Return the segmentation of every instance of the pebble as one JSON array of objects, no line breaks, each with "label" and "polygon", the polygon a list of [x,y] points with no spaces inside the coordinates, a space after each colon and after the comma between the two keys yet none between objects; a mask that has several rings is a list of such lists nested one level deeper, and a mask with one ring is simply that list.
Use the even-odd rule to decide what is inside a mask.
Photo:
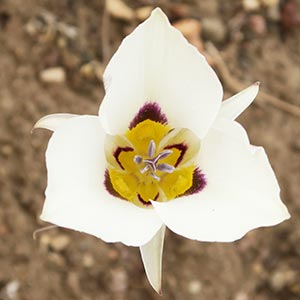
[{"label": "pebble", "polygon": [[55,253],[49,253],[48,258],[50,262],[57,266],[64,268],[66,266],[66,262],[63,256],[59,254]]},{"label": "pebble", "polygon": [[113,249],[109,251],[107,255],[109,259],[113,261],[117,260],[120,256],[119,252],[117,250]]},{"label": "pebble", "polygon": [[267,15],[268,19],[273,20],[271,21],[278,22],[280,19],[280,8],[278,4],[277,6],[267,7]]},{"label": "pebble", "polygon": [[55,235],[52,239],[51,237],[49,244],[54,250],[59,252],[64,250],[70,243],[70,239],[69,236],[61,234],[56,236]]},{"label": "pebble", "polygon": [[96,78],[101,81],[103,80],[104,66],[98,61],[91,61],[81,66],[80,71],[81,75],[87,79],[92,79]]},{"label": "pebble", "polygon": [[8,227],[7,229],[6,225],[2,224],[0,224],[0,236],[2,236],[8,234],[9,232]]},{"label": "pebble", "polygon": [[136,9],[135,14],[136,12],[136,18],[140,21],[142,22],[143,21],[147,19],[150,15],[153,9],[153,7],[151,6],[143,6],[143,7]]},{"label": "pebble", "polygon": [[191,281],[188,285],[188,290],[191,294],[196,295],[200,293],[202,289],[202,284],[201,282],[197,280],[195,280]]},{"label": "pebble", "polygon": [[2,146],[1,149],[1,153],[6,156],[10,156],[13,152],[13,147],[11,145],[7,144],[6,144]]},{"label": "pebble", "polygon": [[197,6],[198,6],[199,11],[199,13],[200,11],[202,16],[211,17],[218,15],[219,8],[219,4],[217,0],[210,0],[208,1],[195,1]]},{"label": "pebble", "polygon": [[119,19],[127,21],[131,21],[135,16],[134,11],[122,1],[120,0],[108,0],[110,1],[106,1],[107,5],[107,9],[110,14],[111,15],[116,18]]},{"label": "pebble", "polygon": [[235,295],[234,300],[247,300],[249,299],[246,293],[242,291],[239,292]]},{"label": "pebble", "polygon": [[83,256],[82,261],[83,266],[87,268],[88,268],[92,267],[95,263],[94,257],[89,253],[85,253]]},{"label": "pebble", "polygon": [[247,11],[254,11],[259,9],[260,7],[260,2],[257,0],[243,0],[242,5],[243,3],[243,8]]},{"label": "pebble", "polygon": [[292,30],[300,27],[300,3],[295,1],[289,0],[285,2],[284,1],[281,12],[281,25],[287,30]]},{"label": "pebble", "polygon": [[219,18],[204,18],[202,21],[202,27],[203,37],[208,40],[213,42],[214,43],[220,43],[224,41],[226,37],[227,33],[226,31],[226,27],[223,23]]},{"label": "pebble", "polygon": [[18,291],[20,287],[20,282],[17,280],[12,280],[14,281],[10,281],[6,286],[6,292],[8,299],[13,300],[18,299]]},{"label": "pebble", "polygon": [[110,287],[113,292],[117,294],[122,294],[127,290],[128,286],[128,280],[126,272],[122,269],[116,269],[111,271],[111,280]]},{"label": "pebble", "polygon": [[281,290],[288,285],[289,285],[295,281],[297,277],[297,276],[293,270],[281,270],[275,272],[270,279],[271,286],[272,286],[274,290],[279,291]]},{"label": "pebble", "polygon": [[47,83],[61,83],[65,82],[66,78],[66,74],[64,69],[61,67],[52,67],[54,68],[49,68],[44,70],[40,72],[39,76],[41,81]]},{"label": "pebble", "polygon": [[80,281],[78,274],[75,272],[69,272],[67,278],[67,284],[73,293],[74,295],[79,296],[81,294]]},{"label": "pebble", "polygon": [[263,36],[265,35],[267,30],[266,25],[265,19],[261,15],[255,14],[248,17],[248,24],[250,28],[250,30],[258,36]]}]

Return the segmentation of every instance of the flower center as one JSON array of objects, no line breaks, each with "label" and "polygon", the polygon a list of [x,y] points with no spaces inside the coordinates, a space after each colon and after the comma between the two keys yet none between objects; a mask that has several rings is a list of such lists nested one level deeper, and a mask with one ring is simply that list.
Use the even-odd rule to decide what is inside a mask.
[{"label": "flower center", "polygon": [[158,170],[165,173],[172,173],[175,169],[175,167],[169,164],[165,163],[158,163],[159,161],[160,160],[165,158],[169,156],[174,151],[170,150],[163,150],[156,156],[155,157],[156,147],[155,141],[151,140],[148,147],[148,157],[147,159],[143,159],[143,157],[139,155],[135,155],[134,160],[134,161],[137,165],[144,164],[143,168],[140,169],[141,174],[143,174],[147,172],[150,172],[150,174],[155,180],[160,181],[160,177],[156,174],[157,169]]},{"label": "flower center", "polygon": [[134,203],[139,206],[144,207],[151,206],[151,201],[158,201],[162,202],[171,200],[178,197],[198,192],[203,189],[206,183],[203,175],[195,164],[195,160],[200,148],[200,141],[190,130],[183,128],[171,128],[166,122],[166,117],[163,123],[157,121],[158,117],[154,120],[145,117],[150,110],[144,109],[142,117],[138,115],[134,120],[131,127],[124,135],[112,136],[107,136],[106,145],[106,149],[107,169],[104,183],[106,188],[112,195]]}]

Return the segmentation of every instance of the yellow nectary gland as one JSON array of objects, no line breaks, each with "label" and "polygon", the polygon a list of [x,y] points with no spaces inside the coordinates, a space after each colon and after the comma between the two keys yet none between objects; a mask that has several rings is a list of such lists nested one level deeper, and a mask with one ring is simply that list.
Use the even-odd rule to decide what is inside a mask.
[{"label": "yellow nectary gland", "polygon": [[[125,199],[143,207],[151,204],[150,200],[160,201],[161,202],[170,200],[182,195],[192,187],[195,168],[192,158],[197,154],[199,147],[197,146],[189,147],[190,143],[199,143],[190,139],[192,134],[187,129],[177,130],[176,132],[169,126],[148,119],[141,122],[131,129],[126,132],[125,136],[120,139],[119,136],[115,138],[114,147],[110,153],[109,162],[114,160],[114,164],[110,163],[108,169],[109,180],[114,193]],[[122,140],[122,145],[118,145],[119,140]],[[127,141],[127,145],[124,145],[125,141]]]}]

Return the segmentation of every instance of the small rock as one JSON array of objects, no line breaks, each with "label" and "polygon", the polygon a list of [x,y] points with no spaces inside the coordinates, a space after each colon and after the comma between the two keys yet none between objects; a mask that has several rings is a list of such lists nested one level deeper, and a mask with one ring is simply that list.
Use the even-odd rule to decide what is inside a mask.
[{"label": "small rock", "polygon": [[259,9],[260,8],[260,4],[258,0],[243,0],[243,6],[246,11],[254,11]]},{"label": "small rock", "polygon": [[108,256],[109,259],[114,261],[118,259],[120,256],[119,252],[117,250],[113,249],[109,251],[107,256]]},{"label": "small rock", "polygon": [[18,299],[18,291],[20,287],[20,282],[17,280],[12,280],[14,281],[10,281],[6,286],[6,292],[8,299],[13,300]]},{"label": "small rock", "polygon": [[66,78],[66,74],[64,69],[61,67],[55,67],[47,69],[46,69],[40,72],[39,76],[40,76],[41,81],[45,82],[46,83],[61,83],[65,82]]},{"label": "small rock", "polygon": [[64,267],[66,266],[66,262],[63,256],[63,255],[58,254],[53,252],[54,253],[49,253],[48,257],[49,261],[55,265],[60,267]]},{"label": "small rock", "polygon": [[153,7],[151,6],[146,6],[136,9],[135,14],[136,12],[136,18],[140,21],[142,22],[143,21],[147,19],[150,15],[153,9]]},{"label": "small rock", "polygon": [[292,30],[296,28],[300,27],[300,3],[292,0],[287,0],[289,1],[285,1],[282,7],[281,12],[281,24],[285,30]]},{"label": "small rock", "polygon": [[4,144],[1,148],[1,153],[6,156],[10,156],[13,152],[13,147],[11,145],[7,144],[5,146]]},{"label": "small rock", "polygon": [[117,294],[122,294],[127,290],[128,286],[128,280],[126,272],[122,269],[116,269],[111,271],[111,282],[110,286],[112,291]]},{"label": "small rock", "polygon": [[103,77],[104,69],[105,69],[103,65],[98,61],[90,61],[90,62],[85,64],[81,66],[80,71],[81,75],[86,78],[89,79],[93,79],[97,78],[98,80],[102,81]]},{"label": "small rock", "polygon": [[74,272],[70,272],[69,274],[68,272],[67,283],[74,295],[79,295],[81,294],[80,281],[78,274]]},{"label": "small rock", "polygon": [[174,27],[178,29],[185,36],[188,41],[201,51],[203,50],[203,44],[201,38],[201,31],[202,27],[200,22],[198,20],[190,18],[186,18],[188,19],[183,19],[174,23]]},{"label": "small rock", "polygon": [[9,233],[8,228],[7,229],[6,225],[2,224],[0,224],[0,236],[1,236],[5,235]]},{"label": "small rock", "polygon": [[49,235],[44,233],[45,234],[42,234],[39,240],[40,242],[41,247],[44,249],[48,249],[50,242],[51,239]]},{"label": "small rock", "polygon": [[188,285],[188,290],[191,294],[196,295],[200,293],[202,289],[202,284],[201,282],[197,280],[195,280],[191,281]]},{"label": "small rock", "polygon": [[297,276],[293,270],[281,270],[275,272],[270,279],[270,282],[274,290],[279,291],[281,290],[288,285],[289,285],[295,281],[297,277]]},{"label": "small rock", "polygon": [[260,15],[257,14],[249,16],[248,21],[248,25],[251,31],[257,35],[258,36],[264,36],[266,33],[267,29],[265,19]]},{"label": "small rock", "polygon": [[247,300],[249,299],[246,293],[242,291],[241,291],[237,293],[234,299],[235,300]]},{"label": "small rock", "polygon": [[94,257],[89,253],[85,253],[82,260],[82,263],[84,267],[89,268],[93,266],[95,262]]},{"label": "small rock", "polygon": [[94,69],[92,64],[91,63],[87,63],[83,65],[82,65],[80,69],[80,74],[84,77],[88,79],[94,78]]},{"label": "small rock", "polygon": [[258,263],[254,263],[252,267],[254,272],[259,275],[263,273],[264,270],[262,264]]},{"label": "small rock", "polygon": [[54,250],[59,252],[64,250],[69,244],[70,243],[70,239],[69,236],[61,234],[62,235],[58,235],[50,239],[50,245]]},{"label": "small rock", "polygon": [[202,27],[203,37],[206,39],[215,43],[220,43],[224,41],[226,37],[227,33],[226,31],[226,27],[223,23],[219,18],[204,18],[202,21]]},{"label": "small rock", "polygon": [[195,1],[199,11],[199,13],[200,11],[202,16],[211,17],[215,16],[219,14],[219,4],[218,0],[210,0],[208,1]]},{"label": "small rock", "polygon": [[271,21],[278,22],[280,19],[280,9],[279,5],[277,6],[267,7],[267,15],[268,19],[273,20]]},{"label": "small rock", "polygon": [[107,9],[110,14],[111,15],[116,18],[119,19],[127,21],[131,21],[135,16],[134,11],[122,1],[120,0],[108,0],[107,2],[106,0]]}]

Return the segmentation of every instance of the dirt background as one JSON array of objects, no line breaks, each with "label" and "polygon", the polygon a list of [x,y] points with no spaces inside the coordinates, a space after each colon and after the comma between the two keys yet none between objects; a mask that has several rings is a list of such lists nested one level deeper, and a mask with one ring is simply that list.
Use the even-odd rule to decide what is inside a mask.
[{"label": "dirt background", "polygon": [[[297,0],[281,1],[218,1],[214,0],[166,1],[125,1],[129,9],[119,7],[104,11],[104,3],[100,0],[0,0],[0,229],[0,299],[17,300],[79,299],[84,300],[127,299],[133,300],[148,299],[161,299],[150,287],[145,277],[138,249],[117,244],[107,244],[93,237],[64,229],[54,229],[41,233],[33,240],[32,235],[33,231],[46,225],[38,219],[43,204],[46,181],[44,154],[51,133],[44,131],[30,132],[34,123],[44,115],[59,112],[66,112],[82,114],[96,114],[103,95],[101,76],[105,64],[124,36],[132,30],[147,11],[149,5],[162,7],[174,23],[182,27],[196,45],[206,51],[205,42],[212,41],[219,50],[232,77],[228,79],[219,69],[214,59],[209,58],[224,83],[226,96],[231,95],[240,83],[245,86],[257,80],[261,81],[261,90],[299,109],[300,103],[300,5]],[[259,99],[241,116],[240,121],[247,129],[253,144],[263,145],[266,149],[276,173],[282,189],[282,196],[290,211],[292,219],[275,227],[254,230],[241,240],[231,244],[194,242],[167,231],[163,264],[163,299],[252,300],[300,300],[300,119]],[[187,25],[187,17],[197,20],[196,25]]]}]

